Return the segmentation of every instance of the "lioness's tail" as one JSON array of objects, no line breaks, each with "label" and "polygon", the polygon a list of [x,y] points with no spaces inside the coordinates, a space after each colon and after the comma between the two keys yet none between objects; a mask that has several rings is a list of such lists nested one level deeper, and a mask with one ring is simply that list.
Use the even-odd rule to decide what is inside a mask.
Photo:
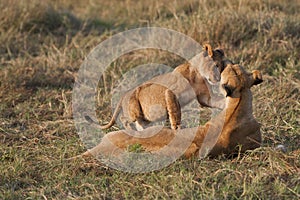
[{"label": "lioness's tail", "polygon": [[116,107],[112,117],[109,123],[105,125],[100,126],[101,129],[107,129],[111,127],[115,123],[116,119],[119,114],[121,110],[121,107],[123,98],[122,96],[118,103]]}]

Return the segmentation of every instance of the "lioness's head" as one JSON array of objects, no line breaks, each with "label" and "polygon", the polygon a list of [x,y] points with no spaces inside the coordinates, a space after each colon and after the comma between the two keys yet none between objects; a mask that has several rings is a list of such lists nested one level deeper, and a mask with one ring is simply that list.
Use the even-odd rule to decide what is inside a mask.
[{"label": "lioness's head", "polygon": [[203,56],[201,64],[202,66],[198,68],[201,75],[211,84],[215,84],[220,81],[221,75],[220,75],[224,67],[223,68],[222,62],[224,58],[224,53],[222,49],[217,49],[213,50],[210,44],[207,44],[203,45],[203,51],[204,49],[202,56]]},{"label": "lioness's head", "polygon": [[241,93],[243,89],[250,88],[254,85],[260,84],[263,80],[260,71],[256,70],[252,71],[252,73],[249,73],[244,70],[243,67],[237,64],[233,65],[232,64],[228,64],[224,70],[221,75],[221,84],[222,90],[227,98],[227,96],[234,98],[235,97],[239,97],[240,92]]}]

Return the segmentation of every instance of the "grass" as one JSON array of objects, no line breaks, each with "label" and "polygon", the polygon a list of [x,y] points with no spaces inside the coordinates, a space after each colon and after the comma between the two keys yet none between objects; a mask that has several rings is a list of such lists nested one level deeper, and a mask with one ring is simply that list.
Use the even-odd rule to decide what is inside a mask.
[{"label": "grass", "polygon": [[[300,109],[300,62],[300,29],[299,14],[300,4],[298,0],[287,1],[271,0],[267,1],[251,0],[218,1],[214,0],[162,1],[83,1],[79,0],[43,1],[8,1],[0,0],[0,162],[0,199],[184,199],[296,199],[300,197],[300,123],[299,119]],[[110,169],[93,159],[66,161],[66,159],[84,152],[85,148],[78,136],[72,120],[72,87],[81,64],[90,51],[102,41],[119,32],[133,28],[146,26],[155,26],[168,28],[184,33],[201,43],[209,41],[212,45],[221,47],[230,59],[245,66],[248,70],[257,69],[263,71],[265,82],[259,86],[252,89],[254,97],[254,115],[262,125],[263,147],[232,159],[222,157],[186,160],[181,159],[161,170],[144,174],[132,174]],[[125,72],[136,66],[147,63],[161,63],[174,67],[183,60],[169,53],[156,50],[141,50],[120,57],[112,64],[99,83],[99,93],[97,101],[97,113],[101,122],[107,122],[111,115],[110,101],[113,88],[117,86],[118,80]],[[285,144],[288,152],[284,153],[272,149],[279,144]],[[138,145],[132,151],[141,151]]]}]

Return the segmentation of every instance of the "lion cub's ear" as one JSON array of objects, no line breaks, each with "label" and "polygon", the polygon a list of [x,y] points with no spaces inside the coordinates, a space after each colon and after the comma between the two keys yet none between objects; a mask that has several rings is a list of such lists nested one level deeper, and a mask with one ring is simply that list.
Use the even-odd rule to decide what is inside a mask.
[{"label": "lion cub's ear", "polygon": [[204,44],[203,47],[204,50],[207,51],[209,56],[212,57],[213,57],[213,52],[212,48],[210,44]]},{"label": "lion cub's ear", "polygon": [[261,72],[257,70],[253,70],[251,74],[251,86],[256,85],[257,85],[263,82],[262,76]]}]

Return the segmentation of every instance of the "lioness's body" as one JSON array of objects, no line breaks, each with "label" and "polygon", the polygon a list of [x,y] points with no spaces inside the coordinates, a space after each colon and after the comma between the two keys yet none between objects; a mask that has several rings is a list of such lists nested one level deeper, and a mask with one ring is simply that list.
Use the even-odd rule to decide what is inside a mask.
[{"label": "lioness's body", "polygon": [[[198,152],[202,155],[208,154],[214,156],[224,153],[228,154],[238,151],[237,146],[240,145],[241,152],[259,147],[261,142],[260,126],[253,116],[252,111],[252,95],[250,89],[251,86],[262,82],[262,78],[259,71],[254,71],[250,74],[245,72],[243,68],[238,65],[230,65],[223,71],[221,81],[226,97],[226,105],[224,110],[208,122],[203,126],[186,129],[174,130],[166,128],[160,129],[152,127],[139,132],[130,132],[136,136],[130,135],[123,130],[111,132],[104,136],[100,144],[82,155],[112,155],[116,155],[127,149],[128,145],[140,144],[145,151],[154,153],[167,145],[169,146],[169,150],[166,154],[171,155],[180,148],[180,143],[172,146],[169,144],[175,137],[182,143],[191,139],[190,144],[183,155],[188,158],[194,155]],[[195,132],[195,137],[191,137]],[[210,151],[206,152],[207,148]]]},{"label": "lioness's body", "polygon": [[100,127],[103,129],[111,127],[114,123],[117,116],[121,109],[123,110],[123,116],[121,116],[121,120],[126,129],[132,129],[131,124],[136,121],[136,129],[141,130],[150,122],[158,121],[168,117],[172,129],[176,129],[180,127],[181,117],[181,107],[187,104],[196,98],[201,106],[211,107],[224,108],[224,102],[222,98],[213,95],[209,86],[210,82],[214,84],[220,80],[220,74],[223,69],[223,60],[224,54],[222,50],[212,50],[210,45],[206,45],[207,49],[194,58],[189,62],[176,67],[173,72],[161,75],[154,78],[139,86],[133,90],[126,93],[120,101],[109,124]]}]

